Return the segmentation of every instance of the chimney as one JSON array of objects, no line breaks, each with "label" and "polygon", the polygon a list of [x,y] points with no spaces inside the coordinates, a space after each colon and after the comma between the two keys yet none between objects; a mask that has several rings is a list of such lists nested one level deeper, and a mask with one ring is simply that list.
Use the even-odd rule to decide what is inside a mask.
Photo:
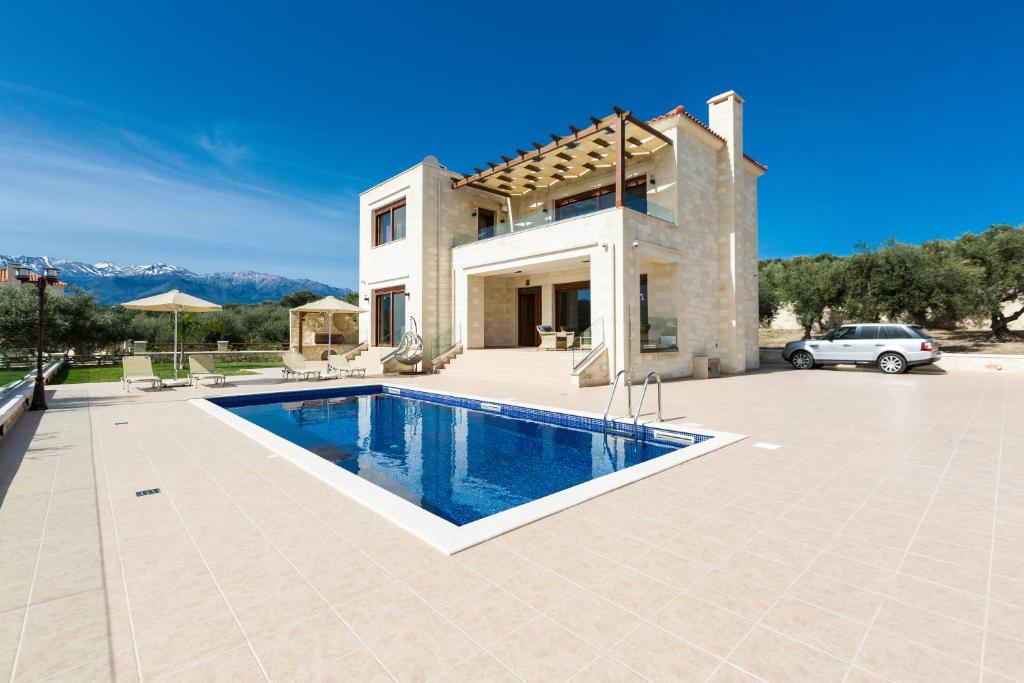
[{"label": "chimney", "polygon": [[708,100],[709,112],[709,125],[712,130],[723,137],[727,144],[727,152],[732,168],[732,175],[735,180],[743,158],[743,98],[734,91],[728,91]]}]

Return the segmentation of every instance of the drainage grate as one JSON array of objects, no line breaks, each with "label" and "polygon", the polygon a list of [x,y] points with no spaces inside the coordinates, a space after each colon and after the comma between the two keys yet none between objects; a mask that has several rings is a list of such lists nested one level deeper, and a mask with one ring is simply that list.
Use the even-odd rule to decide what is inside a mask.
[{"label": "drainage grate", "polygon": [[129,423],[126,421],[115,421],[114,424],[116,426],[125,425]]},{"label": "drainage grate", "polygon": [[160,488],[150,489],[146,490],[136,491],[136,496],[139,497],[151,495],[156,494],[160,492]]}]

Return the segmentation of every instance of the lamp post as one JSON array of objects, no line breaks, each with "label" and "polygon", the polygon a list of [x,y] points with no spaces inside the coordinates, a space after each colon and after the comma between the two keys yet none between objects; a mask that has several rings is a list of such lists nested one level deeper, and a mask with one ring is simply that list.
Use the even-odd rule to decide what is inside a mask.
[{"label": "lamp post", "polygon": [[47,410],[45,395],[45,381],[43,375],[43,349],[44,337],[43,333],[45,294],[45,286],[56,284],[59,280],[59,270],[51,267],[44,268],[43,274],[33,279],[31,270],[24,266],[19,266],[16,270],[16,278],[23,283],[29,283],[37,287],[38,293],[37,349],[36,370],[36,377],[30,410]]}]

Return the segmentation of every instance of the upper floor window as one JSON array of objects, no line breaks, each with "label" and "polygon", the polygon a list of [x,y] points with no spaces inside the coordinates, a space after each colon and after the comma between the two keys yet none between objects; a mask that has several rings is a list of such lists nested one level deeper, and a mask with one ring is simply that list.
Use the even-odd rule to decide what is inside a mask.
[{"label": "upper floor window", "polygon": [[495,226],[496,218],[495,211],[483,208],[477,208],[477,221],[478,239],[485,239],[495,236],[496,232]]},{"label": "upper floor window", "polygon": [[406,202],[404,198],[374,211],[374,247],[405,238],[406,234]]},{"label": "upper floor window", "polygon": [[[560,199],[555,201],[555,213],[554,217],[556,221],[583,215],[615,206],[615,185],[610,185]],[[646,177],[641,176],[627,180],[625,191],[625,206],[643,213],[647,213],[647,184]]]}]

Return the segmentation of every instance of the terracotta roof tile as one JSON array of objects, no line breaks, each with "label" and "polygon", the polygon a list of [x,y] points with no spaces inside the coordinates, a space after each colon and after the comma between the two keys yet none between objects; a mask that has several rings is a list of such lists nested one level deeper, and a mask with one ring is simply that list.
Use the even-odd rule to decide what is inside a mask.
[{"label": "terracotta roof tile", "polygon": [[[688,112],[683,105],[678,105],[672,110],[647,121],[649,124],[678,115],[683,116],[687,118],[698,125],[706,131],[723,142],[726,140],[714,131],[705,123]],[[757,161],[748,155],[744,154],[744,158],[763,170],[768,171],[767,166]]]}]

